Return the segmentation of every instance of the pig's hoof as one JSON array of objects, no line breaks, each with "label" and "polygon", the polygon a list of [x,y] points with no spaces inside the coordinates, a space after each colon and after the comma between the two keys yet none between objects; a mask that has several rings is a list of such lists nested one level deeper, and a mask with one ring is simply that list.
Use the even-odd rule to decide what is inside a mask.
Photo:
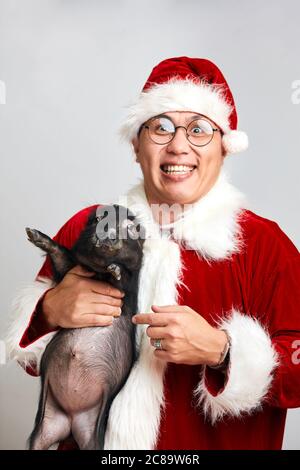
[{"label": "pig's hoof", "polygon": [[46,237],[42,233],[37,230],[26,227],[26,232],[28,236],[28,240],[38,247],[45,250],[48,246],[48,241]]},{"label": "pig's hoof", "polygon": [[120,280],[121,278],[121,269],[119,265],[112,263],[107,267],[107,271],[111,273],[116,280]]}]

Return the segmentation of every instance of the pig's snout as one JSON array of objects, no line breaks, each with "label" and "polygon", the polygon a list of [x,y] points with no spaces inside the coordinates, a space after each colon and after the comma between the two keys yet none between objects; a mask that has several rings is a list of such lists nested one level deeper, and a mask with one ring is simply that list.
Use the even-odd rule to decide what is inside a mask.
[{"label": "pig's snout", "polygon": [[106,251],[112,251],[114,252],[122,249],[123,245],[122,240],[118,238],[117,239],[117,234],[115,229],[113,228],[109,228],[107,232],[102,232],[96,231],[96,236],[95,238],[96,242],[95,246],[101,248]]}]

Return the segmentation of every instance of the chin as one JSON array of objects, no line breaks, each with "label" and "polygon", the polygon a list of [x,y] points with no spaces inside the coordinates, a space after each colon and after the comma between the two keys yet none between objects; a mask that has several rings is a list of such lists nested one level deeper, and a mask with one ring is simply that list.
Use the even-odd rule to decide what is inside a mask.
[{"label": "chin", "polygon": [[181,192],[174,190],[173,191],[162,193],[162,197],[161,199],[165,202],[169,204],[179,204],[181,205],[191,203],[195,200],[195,197],[189,192],[185,192],[183,191]]}]

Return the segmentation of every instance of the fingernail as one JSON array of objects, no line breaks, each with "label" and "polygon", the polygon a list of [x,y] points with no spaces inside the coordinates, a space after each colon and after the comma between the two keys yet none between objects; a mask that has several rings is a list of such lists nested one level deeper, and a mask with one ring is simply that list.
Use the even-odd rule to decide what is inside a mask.
[{"label": "fingernail", "polygon": [[135,323],[136,323],[136,318],[134,317],[132,317],[132,322]]}]

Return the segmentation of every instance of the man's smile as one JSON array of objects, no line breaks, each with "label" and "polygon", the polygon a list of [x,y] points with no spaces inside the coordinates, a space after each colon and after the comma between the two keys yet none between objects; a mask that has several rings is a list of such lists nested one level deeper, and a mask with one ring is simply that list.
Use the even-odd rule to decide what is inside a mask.
[{"label": "man's smile", "polygon": [[168,178],[170,180],[176,181],[180,181],[182,180],[190,177],[194,171],[196,167],[196,165],[184,164],[177,165],[173,164],[162,164],[164,165],[160,165],[160,169],[164,177]]}]

